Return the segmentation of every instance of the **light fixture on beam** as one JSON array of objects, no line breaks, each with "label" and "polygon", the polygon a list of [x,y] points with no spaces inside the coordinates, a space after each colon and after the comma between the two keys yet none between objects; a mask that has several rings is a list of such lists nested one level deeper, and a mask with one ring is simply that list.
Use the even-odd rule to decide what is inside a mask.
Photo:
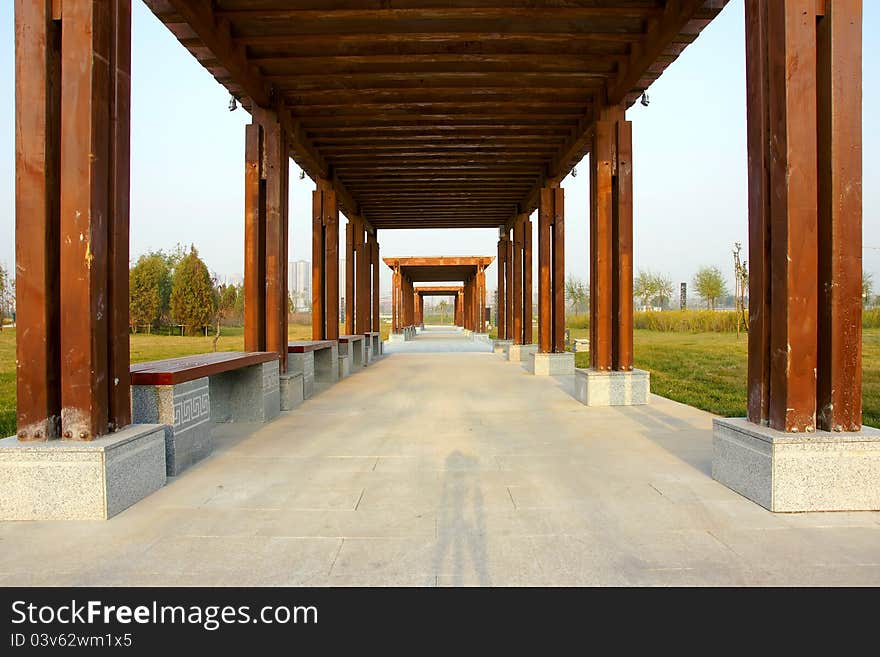
[{"label": "light fixture on beam", "polygon": [[236,110],[238,106],[237,101],[235,97],[231,95],[230,98],[228,106],[229,111],[232,112]]},{"label": "light fixture on beam", "polygon": [[648,95],[645,91],[641,96],[640,102],[644,107],[648,107],[650,100]]}]

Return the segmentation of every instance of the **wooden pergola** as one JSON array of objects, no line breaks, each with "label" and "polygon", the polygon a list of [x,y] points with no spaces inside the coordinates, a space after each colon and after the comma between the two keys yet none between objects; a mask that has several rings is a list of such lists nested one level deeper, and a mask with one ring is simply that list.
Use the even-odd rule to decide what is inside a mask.
[{"label": "wooden pergola", "polygon": [[[378,330],[378,231],[399,228],[499,228],[499,290],[504,301],[503,337],[531,343],[531,213],[538,208],[539,351],[563,350],[564,194],[559,182],[589,152],[590,200],[591,367],[600,371],[632,369],[632,130],[624,112],[725,6],[722,0],[145,0],[152,11],[213,76],[251,112],[245,159],[246,348],[277,352],[283,368],[286,359],[287,163],[290,157],[317,183],[313,201],[313,338],[332,340],[337,336],[339,211],[348,218],[346,319],[353,331]],[[18,427],[20,440],[91,440],[130,423],[128,327],[130,68],[130,0],[15,0]],[[750,263],[749,420],[786,431],[858,431],[861,420],[861,4],[859,0],[746,0]],[[587,221],[587,208],[578,208],[576,221]]]},{"label": "wooden pergola", "polygon": [[419,326],[424,326],[424,301],[425,297],[443,297],[447,296],[453,298],[453,324],[456,326],[463,326],[463,317],[460,315],[461,307],[460,301],[464,293],[464,286],[445,285],[423,286],[414,287],[416,313],[415,324]]},{"label": "wooden pergola", "polygon": [[446,282],[461,281],[462,285],[451,289],[462,290],[455,300],[455,315],[458,321],[460,313],[461,327],[481,334],[486,332],[486,322],[485,313],[487,292],[486,287],[485,270],[494,260],[493,256],[442,257],[385,257],[384,262],[392,271],[392,332],[398,333],[410,327],[422,324],[423,308],[419,290],[429,288],[415,288],[415,282]]}]

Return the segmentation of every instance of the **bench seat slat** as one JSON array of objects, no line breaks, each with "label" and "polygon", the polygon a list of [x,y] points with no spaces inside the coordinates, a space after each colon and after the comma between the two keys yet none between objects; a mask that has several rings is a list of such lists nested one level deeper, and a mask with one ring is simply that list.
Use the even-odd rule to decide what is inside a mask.
[{"label": "bench seat slat", "polygon": [[132,385],[173,385],[250,366],[277,360],[278,354],[271,352],[215,352],[217,353],[200,354],[132,364],[130,368]]},{"label": "bench seat slat", "polygon": [[336,341],[332,340],[317,340],[313,341],[292,341],[288,343],[288,353],[303,353],[328,348],[330,348],[336,344]]}]

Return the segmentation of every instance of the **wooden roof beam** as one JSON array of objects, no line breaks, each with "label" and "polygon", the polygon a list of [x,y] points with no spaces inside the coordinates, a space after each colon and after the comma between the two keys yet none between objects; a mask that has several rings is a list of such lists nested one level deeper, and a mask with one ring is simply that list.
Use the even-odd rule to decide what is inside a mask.
[{"label": "wooden roof beam", "polygon": [[[650,67],[697,13],[707,4],[707,0],[668,0],[661,16],[651,19],[645,38],[633,44],[629,58],[614,81],[608,84],[603,105],[616,105],[622,102]],[[581,118],[568,146],[551,163],[544,178],[533,188],[520,207],[518,212],[530,214],[537,207],[540,189],[545,186],[559,183],[588,151],[595,123],[595,116]],[[514,214],[505,225],[511,228],[516,218]]]},{"label": "wooden roof beam", "polygon": [[[188,25],[214,57],[235,79],[247,99],[261,108],[274,110],[287,134],[294,161],[313,178],[329,178],[334,186],[339,204],[347,215],[358,216],[360,211],[357,203],[309,140],[301,124],[277,98],[274,89],[262,77],[257,69],[248,60],[244,46],[233,41],[231,34],[231,26],[229,20],[217,15],[213,8],[213,0],[145,0],[148,7],[161,18],[161,12],[171,6],[180,19]],[[373,230],[367,221],[368,230]]]}]

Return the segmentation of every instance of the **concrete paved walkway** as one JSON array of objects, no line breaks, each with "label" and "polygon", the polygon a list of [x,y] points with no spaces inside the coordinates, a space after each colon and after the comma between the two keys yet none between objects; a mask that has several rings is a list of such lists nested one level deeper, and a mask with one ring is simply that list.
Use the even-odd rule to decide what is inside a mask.
[{"label": "concrete paved walkway", "polygon": [[109,522],[0,523],[0,585],[499,585],[880,584],[880,513],[773,515],[710,479],[711,415],[656,397],[648,408],[588,409],[571,398],[572,379],[537,378],[495,354],[392,354],[320,394],[266,426],[225,425],[217,429],[217,453]]},{"label": "concrete paved walkway", "polygon": [[385,353],[492,353],[492,343],[484,340],[476,340],[463,335],[462,329],[451,326],[427,326],[420,330],[414,338],[408,341],[390,342],[385,343]]}]

